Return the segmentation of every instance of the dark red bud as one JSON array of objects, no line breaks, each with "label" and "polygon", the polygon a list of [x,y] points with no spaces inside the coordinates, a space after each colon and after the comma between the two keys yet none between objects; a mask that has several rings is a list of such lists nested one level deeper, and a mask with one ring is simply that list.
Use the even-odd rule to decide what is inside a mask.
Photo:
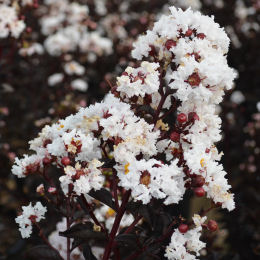
[{"label": "dark red bud", "polygon": [[43,164],[46,165],[50,164],[51,163],[51,159],[47,157],[44,157],[43,160]]},{"label": "dark red bud", "polygon": [[165,46],[169,51],[172,47],[176,46],[176,41],[172,40],[167,40],[165,44]]},{"label": "dark red bud", "polygon": [[195,187],[200,187],[204,185],[205,184],[205,180],[204,177],[203,177],[199,175],[195,176],[197,177],[192,178],[192,186]]},{"label": "dark red bud", "polygon": [[218,225],[216,221],[212,220],[209,220],[207,226],[209,230],[213,232],[217,230],[218,229]]},{"label": "dark red bud", "polygon": [[65,166],[69,165],[71,162],[71,161],[69,157],[64,157],[61,159],[61,163]]},{"label": "dark red bud", "polygon": [[203,197],[205,195],[205,191],[203,187],[198,187],[194,189],[194,192],[197,197]]},{"label": "dark red bud", "polygon": [[190,112],[188,115],[189,122],[190,121],[200,120],[199,119],[199,117],[196,112]]},{"label": "dark red bud", "polygon": [[193,33],[192,29],[188,29],[185,34],[185,36],[190,37]]},{"label": "dark red bud", "polygon": [[187,232],[189,228],[187,224],[180,224],[178,228],[181,233],[186,233]]},{"label": "dark red bud", "polygon": [[204,35],[206,34],[201,33],[197,34],[197,38],[202,39],[203,39],[207,36]]},{"label": "dark red bud", "polygon": [[172,132],[170,135],[170,139],[174,142],[178,142],[180,139],[180,134],[176,132]]},{"label": "dark red bud", "polygon": [[180,113],[177,117],[177,121],[181,124],[185,123],[187,121],[187,117],[184,113]]}]

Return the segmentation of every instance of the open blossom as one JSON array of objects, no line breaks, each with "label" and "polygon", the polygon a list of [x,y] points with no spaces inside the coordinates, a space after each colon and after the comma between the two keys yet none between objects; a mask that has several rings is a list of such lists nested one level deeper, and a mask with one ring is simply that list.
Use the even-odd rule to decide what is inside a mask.
[{"label": "open blossom", "polygon": [[83,91],[81,92],[86,92],[88,88],[88,83],[85,81],[81,79],[76,79],[71,82],[71,86],[74,90]]},{"label": "open blossom", "polygon": [[64,65],[64,69],[67,74],[70,75],[83,75],[85,71],[85,68],[78,63],[74,61],[70,61],[72,62],[69,62]]},{"label": "open blossom", "polygon": [[21,159],[15,158],[15,165],[13,165],[12,169],[12,173],[17,176],[17,177],[22,178],[32,173],[34,173],[38,171],[42,166],[42,162],[43,156],[39,155],[35,155],[27,156],[29,155],[24,155],[24,158]]},{"label": "open blossom", "polygon": [[116,167],[120,181],[119,185],[127,189],[131,189],[133,198],[141,201],[145,204],[149,203],[152,197],[159,199],[165,199],[164,202],[166,204],[178,203],[182,198],[185,191],[184,184],[184,175],[181,169],[176,165],[176,161],[172,161],[171,165],[165,165],[155,159],[151,159],[147,161],[143,160],[137,161],[131,161],[121,166]]},{"label": "open blossom", "polygon": [[64,170],[65,174],[59,178],[64,194],[68,194],[69,189],[68,191],[69,184],[73,184],[74,190],[77,195],[83,194],[87,194],[91,189],[98,190],[103,186],[104,178],[104,176],[102,176],[102,173],[98,168],[102,166],[101,162],[95,159],[89,163],[87,167],[83,168],[78,162],[75,166],[75,168],[71,166],[67,166]]},{"label": "open blossom", "polygon": [[8,37],[9,33],[10,33],[12,37],[17,38],[18,38],[25,28],[25,24],[24,21],[20,20],[19,21],[18,15],[16,11],[15,7],[6,5],[0,3],[0,38],[4,38]]},{"label": "open blossom", "polygon": [[156,92],[158,92],[159,86],[159,72],[156,70],[159,68],[159,64],[157,63],[142,62],[141,67],[137,68],[127,67],[127,68],[122,76],[117,78],[117,86],[118,84],[117,91],[118,91],[122,94],[126,95],[126,97],[130,98],[134,96],[138,96],[143,97],[147,94],[152,94]]},{"label": "open blossom", "polygon": [[103,37],[99,31],[93,32],[89,32],[85,23],[89,16],[89,9],[87,5],[80,4],[75,2],[71,2],[67,0],[49,1],[47,0],[43,2],[47,5],[47,8],[41,11],[46,12],[40,20],[41,30],[43,34],[47,36],[44,45],[48,53],[53,56],[58,56],[64,53],[70,52],[74,52],[78,47],[81,53],[92,53],[96,56],[100,56],[110,54],[112,53],[112,42],[110,39]]},{"label": "open blossom", "polygon": [[46,217],[44,216],[47,211],[47,208],[43,206],[42,205],[40,202],[37,202],[33,207],[31,203],[28,206],[24,206],[22,207],[23,211],[23,213],[15,219],[16,223],[19,224],[19,231],[20,231],[23,238],[29,238],[32,232],[32,226],[35,222],[39,222]]},{"label": "open blossom", "polygon": [[166,248],[165,256],[170,260],[192,260],[199,259],[195,257],[200,255],[199,252],[202,248],[204,248],[206,244],[204,242],[200,241],[201,232],[202,228],[201,226],[206,219],[206,217],[201,218],[197,215],[195,215],[193,219],[194,223],[195,223],[196,227],[187,231],[186,233],[182,233],[177,229],[175,229],[173,234],[171,238],[171,242],[170,243]]}]

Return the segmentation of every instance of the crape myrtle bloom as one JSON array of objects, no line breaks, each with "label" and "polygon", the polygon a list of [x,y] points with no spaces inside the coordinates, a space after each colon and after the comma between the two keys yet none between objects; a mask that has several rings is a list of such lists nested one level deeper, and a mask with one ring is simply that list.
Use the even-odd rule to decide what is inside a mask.
[{"label": "crape myrtle bloom", "polygon": [[141,201],[145,204],[149,203],[152,197],[159,199],[164,199],[164,204],[168,204],[177,203],[181,200],[185,191],[184,184],[184,175],[181,168],[177,167],[177,161],[172,161],[170,165],[163,164],[159,160],[151,159],[147,161],[143,160],[137,161],[137,160],[128,162],[124,165],[119,165],[115,167],[117,170],[120,181],[118,184],[126,189],[131,189],[131,193],[134,199]]},{"label": "crape myrtle bloom", "polygon": [[[39,170],[43,168],[43,158],[50,158],[49,162],[59,167],[64,168],[64,175],[60,179],[63,191],[67,194],[69,184],[74,183],[74,190],[76,194],[84,194],[88,192],[93,188],[98,190],[102,187],[104,180],[103,176],[98,168],[102,166],[101,162],[103,155],[101,144],[105,142],[113,142],[112,150],[107,146],[107,152],[112,154],[116,162],[121,163],[127,160],[134,159],[138,154],[142,153],[148,157],[156,154],[156,148],[155,143],[159,134],[158,130],[153,130],[153,126],[146,123],[143,119],[136,117],[130,109],[129,105],[120,101],[110,94],[107,97],[104,102],[93,105],[88,108],[80,110],[76,115],[70,116],[56,124],[44,128],[39,137],[30,142],[31,148],[37,153],[29,157],[27,155],[22,159],[16,159],[16,163],[13,167],[13,173],[19,177],[24,177],[30,173],[32,168]],[[87,163],[87,167],[81,165]],[[68,158],[66,163],[64,158]]]},{"label": "crape myrtle bloom", "polygon": [[[169,87],[177,91],[171,95],[182,103],[178,108],[178,114],[184,118],[184,121],[178,121],[182,130],[180,134],[180,142],[173,145],[173,149],[181,149],[183,154],[184,163],[194,175],[200,175],[207,179],[203,188],[207,191],[207,196],[211,198],[216,202],[222,203],[222,208],[234,209],[233,195],[228,192],[230,187],[225,178],[226,173],[223,171],[223,167],[217,162],[221,157],[215,148],[214,143],[218,142],[221,138],[220,132],[221,120],[216,113],[216,105],[222,101],[225,89],[230,89],[236,74],[232,69],[228,67],[225,54],[227,53],[229,44],[229,39],[224,31],[218,24],[214,22],[213,17],[204,16],[197,12],[192,12],[189,8],[185,11],[171,7],[171,15],[167,16],[162,16],[159,21],[155,23],[154,28],[139,38],[135,44],[132,53],[133,57],[139,59],[143,57],[157,61],[168,63],[169,65],[166,72],[166,77],[169,81]],[[169,141],[161,141],[160,146],[161,151],[165,147],[166,151],[169,150]]]},{"label": "crape myrtle bloom", "polygon": [[25,28],[26,27],[24,21],[19,19],[17,11],[15,7],[10,5],[9,6],[9,2],[3,3],[1,1],[0,6],[0,38],[5,38],[9,36],[9,33],[13,38],[18,38]]},{"label": "crape myrtle bloom", "polygon": [[[223,29],[214,21],[213,17],[206,17],[189,9],[185,11],[171,7],[171,15],[161,17],[151,30],[139,37],[132,52],[133,57],[142,61],[139,66],[129,66],[117,80],[116,84],[102,101],[86,108],[81,108],[79,112],[42,129],[37,138],[30,142],[30,148],[34,154],[15,161],[12,172],[19,177],[25,177],[30,174],[39,173],[56,189],[53,196],[62,196],[68,208],[74,202],[74,209],[78,207],[88,210],[88,214],[98,229],[107,235],[107,230],[111,230],[103,259],[108,260],[113,249],[116,235],[120,229],[120,224],[128,226],[127,232],[131,231],[143,216],[128,215],[128,201],[147,207],[158,201],[161,206],[177,204],[183,199],[186,191],[193,191],[194,196],[211,198],[213,207],[221,207],[230,210],[234,209],[234,200],[220,160],[223,154],[214,146],[221,138],[221,120],[216,112],[217,106],[223,99],[224,91],[231,88],[236,74],[227,64],[226,57],[229,44],[229,40]],[[175,219],[172,225],[179,223],[179,228],[171,228],[171,242],[164,255],[170,259],[195,259],[205,244],[199,240],[203,226],[214,232],[218,225],[212,220],[205,226],[203,214],[194,216],[193,221],[196,227],[184,223],[183,218]],[[46,168],[51,165],[57,168],[57,188],[46,177]],[[66,73],[81,74],[82,70],[79,64],[70,63]],[[91,199],[86,199],[86,194],[107,205],[97,207]],[[100,194],[107,196],[106,203],[102,200]],[[68,227],[72,224],[67,219]]]},{"label": "crape myrtle bloom", "polygon": [[202,225],[206,219],[206,217],[201,218],[200,216],[195,214],[193,218],[194,224],[195,224],[195,228],[189,229],[182,232],[181,233],[179,229],[175,229],[173,235],[172,235],[170,244],[166,247],[166,251],[165,255],[168,259],[173,260],[192,260],[199,259],[195,257],[200,255],[199,251],[205,247],[206,245],[204,242],[200,241],[200,239],[202,228],[201,224]]},{"label": "crape myrtle bloom", "polygon": [[23,211],[21,215],[18,216],[15,220],[18,225],[19,223],[19,231],[20,231],[23,238],[29,238],[32,232],[32,225],[37,222],[39,222],[46,217],[44,216],[47,211],[47,208],[43,206],[42,205],[40,202],[37,202],[33,207],[31,203],[27,206],[24,206],[22,207]]}]

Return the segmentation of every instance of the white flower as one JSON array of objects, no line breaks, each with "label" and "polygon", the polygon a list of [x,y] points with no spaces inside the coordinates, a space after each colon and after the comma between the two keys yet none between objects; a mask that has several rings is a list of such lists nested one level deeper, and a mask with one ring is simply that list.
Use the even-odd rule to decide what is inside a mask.
[{"label": "white flower", "polygon": [[71,62],[66,63],[64,67],[65,72],[69,75],[83,75],[85,71],[85,68],[79,64],[79,63],[75,61],[71,61]]},{"label": "white flower", "polygon": [[24,48],[22,48],[19,50],[19,54],[22,56],[32,56],[34,54],[42,55],[44,52],[43,46],[41,44],[37,43],[34,43],[28,47]]},{"label": "white flower", "polygon": [[136,69],[134,68],[128,67],[125,71],[126,75],[122,75],[122,76],[117,78],[117,86],[118,84],[117,90],[124,94],[129,98],[130,98],[134,96],[139,96],[144,97],[146,93],[147,94],[152,94],[158,91],[160,83],[159,80],[159,72],[156,70],[159,68],[159,64],[157,63],[142,62],[141,67]]},{"label": "white flower", "polygon": [[[170,260],[192,260],[199,259],[195,257],[199,255],[199,251],[203,248],[204,248],[206,244],[205,243],[200,241],[199,239],[201,235],[201,231],[202,229],[201,224],[203,224],[206,219],[206,217],[201,218],[197,215],[196,214],[193,218],[193,219],[196,225],[196,227],[187,231],[187,232],[183,234],[177,229],[175,229],[173,234],[171,238],[171,242],[170,243],[166,248],[165,256]],[[192,254],[190,253],[194,253],[197,255]]]},{"label": "white flower", "polygon": [[23,178],[32,173],[39,171],[42,166],[42,160],[44,156],[37,155],[33,155],[29,156],[28,155],[24,155],[24,158],[21,159],[15,158],[15,163],[12,167],[12,173],[18,177],[19,178]]},{"label": "white flower", "polygon": [[101,172],[98,168],[102,166],[101,162],[95,159],[94,159],[85,168],[81,167],[79,163],[76,164],[75,168],[71,166],[67,166],[64,170],[65,174],[59,178],[63,191],[67,196],[68,192],[68,186],[69,184],[73,184],[73,190],[77,195],[86,194],[92,189],[97,190],[101,189],[104,183],[104,177]]},{"label": "white flower", "polygon": [[115,167],[118,173],[118,176],[120,180],[119,185],[127,189],[131,189],[132,193],[131,194],[135,200],[140,200],[145,204],[149,203],[152,197],[159,199],[164,199],[164,204],[169,205],[167,204],[178,203],[181,199],[185,192],[184,183],[183,179],[184,175],[181,169],[176,165],[177,161],[172,161],[170,165],[165,165],[155,159],[151,159],[147,161],[143,160],[137,161],[131,161],[123,165]]},{"label": "white flower", "polygon": [[88,87],[88,86],[87,82],[81,79],[75,79],[77,80],[73,80],[71,83],[71,87],[76,90],[82,91],[83,92],[87,91]]},{"label": "white flower", "polygon": [[32,207],[31,202],[28,206],[24,206],[22,207],[23,211],[22,215],[18,216],[15,220],[18,225],[19,223],[19,231],[20,231],[23,238],[29,238],[32,232],[32,224],[36,222],[40,222],[41,220],[45,218],[45,216],[44,216],[47,211],[47,208],[43,206],[42,205],[40,202],[37,202],[34,207],[33,205]]},{"label": "white flower", "polygon": [[10,32],[13,37],[18,38],[25,28],[25,24],[24,21],[18,19],[18,15],[16,12],[16,11],[15,7],[6,5],[4,4],[0,4],[0,38],[6,38]]},{"label": "white flower", "polygon": [[234,91],[231,95],[230,99],[233,103],[238,104],[240,104],[245,101],[245,97],[241,91]]},{"label": "white flower", "polygon": [[54,74],[50,76],[49,75],[48,81],[48,85],[52,86],[56,85],[61,82],[62,82],[63,78],[64,80],[64,75],[61,73],[56,73]]}]

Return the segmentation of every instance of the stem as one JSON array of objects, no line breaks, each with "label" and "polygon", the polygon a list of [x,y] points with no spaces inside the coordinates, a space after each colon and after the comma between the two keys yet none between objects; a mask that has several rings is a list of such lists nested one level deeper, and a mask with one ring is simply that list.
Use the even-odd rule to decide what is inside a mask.
[{"label": "stem", "polygon": [[157,122],[157,121],[159,117],[159,115],[163,106],[164,103],[167,97],[167,96],[168,95],[164,94],[161,99],[157,108],[153,123],[154,123],[155,126]]},{"label": "stem", "polygon": [[[67,215],[66,217],[67,231],[70,227],[70,216],[69,218],[70,210],[70,204],[69,206],[70,202],[69,204],[70,197],[68,197],[67,200]],[[67,237],[67,260],[70,260],[70,239],[71,238]]]},{"label": "stem", "polygon": [[94,214],[92,209],[88,202],[87,201],[84,195],[81,195],[81,198],[83,202],[87,209],[90,216],[96,225],[100,227],[102,231],[103,232],[107,235],[108,235],[106,230],[103,225],[99,222]]},{"label": "stem", "polygon": [[113,226],[109,237],[109,241],[105,249],[103,260],[108,260],[110,256],[114,242],[115,237],[117,233],[118,229],[120,225],[121,220],[125,212],[126,206],[130,197],[131,192],[130,190],[126,192],[123,197],[121,206],[120,207],[118,212],[117,213]]},{"label": "stem", "polygon": [[113,190],[115,202],[116,208],[118,212],[119,206],[118,198],[117,187],[117,177],[116,172],[113,168]]},{"label": "stem", "polygon": [[165,118],[175,110],[176,110],[176,105],[174,104],[165,114],[158,118],[160,119],[164,119]]},{"label": "stem", "polygon": [[135,226],[142,218],[142,217],[140,214],[139,217],[138,215],[132,223],[127,229],[124,233],[125,234],[126,234],[130,233]]}]

